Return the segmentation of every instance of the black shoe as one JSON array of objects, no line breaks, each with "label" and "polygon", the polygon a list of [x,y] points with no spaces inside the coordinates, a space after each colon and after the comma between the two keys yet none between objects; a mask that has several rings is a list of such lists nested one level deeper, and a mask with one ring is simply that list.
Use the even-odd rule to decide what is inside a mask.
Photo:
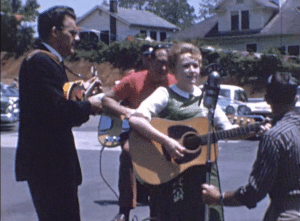
[{"label": "black shoe", "polygon": [[123,214],[118,213],[111,221],[128,221],[125,219],[125,215]]}]

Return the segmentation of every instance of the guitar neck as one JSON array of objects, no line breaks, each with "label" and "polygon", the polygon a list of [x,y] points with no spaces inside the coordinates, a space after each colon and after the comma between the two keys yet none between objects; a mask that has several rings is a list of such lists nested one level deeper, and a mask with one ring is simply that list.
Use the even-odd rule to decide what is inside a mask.
[{"label": "guitar neck", "polygon": [[257,124],[252,124],[244,126],[240,126],[240,127],[228,130],[220,130],[212,132],[210,132],[204,135],[199,135],[192,137],[188,137],[186,141],[185,140],[185,145],[189,146],[189,145],[193,146],[198,145],[206,145],[208,142],[208,138],[210,137],[212,143],[214,143],[220,140],[224,140],[232,138],[236,138],[244,136],[252,132],[259,132],[261,123],[255,123]]}]

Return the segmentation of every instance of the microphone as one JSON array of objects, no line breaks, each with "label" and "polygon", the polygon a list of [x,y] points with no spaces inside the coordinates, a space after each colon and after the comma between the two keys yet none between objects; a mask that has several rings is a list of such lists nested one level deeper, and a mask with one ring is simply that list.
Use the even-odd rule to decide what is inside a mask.
[{"label": "microphone", "polygon": [[220,76],[218,72],[214,71],[209,74],[207,82],[204,86],[204,106],[208,108],[208,109],[212,108],[215,109],[218,98],[219,93],[220,89]]}]

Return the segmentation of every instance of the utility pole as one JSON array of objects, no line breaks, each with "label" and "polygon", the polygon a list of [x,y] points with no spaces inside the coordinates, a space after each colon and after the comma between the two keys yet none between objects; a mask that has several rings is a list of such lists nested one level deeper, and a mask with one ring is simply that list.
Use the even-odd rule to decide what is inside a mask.
[{"label": "utility pole", "polygon": [[111,14],[116,14],[118,11],[117,0],[110,0],[110,14],[111,12],[110,19],[110,43],[116,41],[117,39],[117,35],[116,18]]}]

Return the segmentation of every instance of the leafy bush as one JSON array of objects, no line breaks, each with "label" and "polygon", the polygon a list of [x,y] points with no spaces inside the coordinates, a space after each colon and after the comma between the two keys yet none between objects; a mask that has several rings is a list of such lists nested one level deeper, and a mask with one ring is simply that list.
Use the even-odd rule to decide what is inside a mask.
[{"label": "leafy bush", "polygon": [[130,69],[134,68],[141,62],[139,55],[141,52],[141,48],[143,44],[149,44],[149,41],[130,39],[123,41],[118,42],[114,42],[107,46],[104,42],[99,42],[98,44],[82,42],[76,46],[76,54],[72,56],[68,59],[71,61],[76,61],[82,58],[90,61],[99,63],[104,62],[108,62],[112,64],[116,67],[123,69]]},{"label": "leafy bush", "polygon": [[[243,54],[235,51],[207,48],[201,40],[191,40],[189,41],[199,47],[203,56],[203,64],[202,69],[205,69],[210,63],[216,63],[222,66],[225,70],[227,74],[223,79],[224,82],[228,82],[242,86],[250,83],[253,87],[253,90],[260,91],[264,89],[267,77],[271,74],[277,71],[289,71],[295,73],[295,77],[300,80],[300,64],[296,62],[285,62],[281,52],[277,49],[272,49],[264,54],[247,53]],[[76,46],[76,54],[68,58],[72,61],[76,61],[83,59],[93,62],[101,63],[104,62],[109,62],[115,67],[125,70],[135,68],[142,62],[139,56],[143,44],[149,44],[148,41],[134,39],[129,37],[126,41],[114,42],[108,45],[102,42],[95,44],[82,43]],[[151,44],[156,46],[156,43]]]}]

